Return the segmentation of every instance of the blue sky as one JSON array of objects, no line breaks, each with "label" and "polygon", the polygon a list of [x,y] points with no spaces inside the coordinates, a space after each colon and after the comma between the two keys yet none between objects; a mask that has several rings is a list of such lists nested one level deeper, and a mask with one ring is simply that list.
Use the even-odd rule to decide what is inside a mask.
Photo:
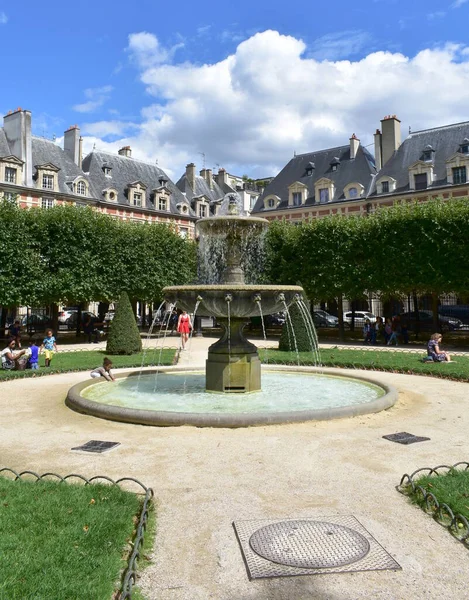
[{"label": "blue sky", "polygon": [[223,166],[236,174],[247,173],[261,177],[277,171],[296,153],[344,144],[354,131],[366,145],[385,114],[399,114],[404,132],[469,119],[469,53],[468,46],[469,0],[365,0],[326,2],[244,1],[225,3],[212,1],[167,3],[137,0],[131,2],[100,0],[93,2],[4,3],[0,0],[0,26],[3,54],[11,57],[2,64],[0,108],[4,113],[19,106],[32,110],[34,134],[60,138],[66,128],[75,123],[81,126],[87,151],[94,146],[112,151],[130,143],[135,157],[159,163],[176,180],[187,162],[194,161],[201,167],[204,153],[207,167]]}]

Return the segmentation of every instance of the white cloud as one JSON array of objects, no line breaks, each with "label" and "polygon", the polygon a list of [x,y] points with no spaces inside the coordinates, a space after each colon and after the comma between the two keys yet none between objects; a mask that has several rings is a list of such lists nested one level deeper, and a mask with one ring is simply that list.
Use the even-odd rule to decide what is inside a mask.
[{"label": "white cloud", "polygon": [[451,8],[455,9],[459,8],[468,2],[469,0],[456,0],[452,3]]},{"label": "white cloud", "polygon": [[435,12],[434,12],[427,14],[427,19],[431,21],[443,18],[446,16],[446,12],[444,11],[437,11]]},{"label": "white cloud", "polygon": [[183,41],[170,48],[163,47],[155,35],[145,32],[138,33],[130,34],[128,38],[129,42],[128,49],[132,58],[140,68],[147,69],[171,61],[176,51],[184,46]]},{"label": "white cloud", "polygon": [[129,130],[138,129],[140,125],[122,121],[114,120],[112,121],[102,121],[90,123],[85,123],[81,126],[82,134],[102,137],[113,136],[123,136],[125,132],[128,132]]},{"label": "white cloud", "polygon": [[6,24],[8,21],[8,17],[5,12],[1,11],[0,12],[0,25],[2,24]]},{"label": "white cloud", "polygon": [[336,60],[355,55],[361,52],[365,46],[369,46],[372,39],[371,35],[367,32],[358,30],[349,30],[347,31],[337,32],[325,35],[316,39],[313,44],[311,49],[308,53],[308,57],[314,58],[318,60]]},{"label": "white cloud", "polygon": [[102,106],[110,97],[110,93],[113,91],[113,87],[109,85],[96,88],[89,88],[84,90],[84,96],[88,99],[85,103],[79,104],[73,106],[73,110],[83,113],[87,113],[92,112],[96,110]]},{"label": "white cloud", "polygon": [[354,131],[364,144],[373,143],[372,135],[385,114],[397,114],[402,121],[403,136],[410,124],[414,130],[467,120],[469,100],[469,57],[467,48],[452,44],[439,48],[425,49],[413,56],[387,51],[372,52],[359,60],[319,61],[308,56],[308,48],[302,40],[272,30],[256,34],[239,44],[234,53],[213,64],[170,64],[169,53],[165,62],[161,57],[166,51],[154,36],[146,33],[140,44],[129,46],[129,52],[136,52],[141,80],[155,102],[142,108],[140,129],[130,136],[128,131],[114,146],[131,145],[135,157],[158,162],[174,178],[179,178],[187,162],[200,162],[199,152],[205,152],[208,166],[219,164],[235,173],[266,176],[283,167],[296,151],[300,153],[346,144]]}]

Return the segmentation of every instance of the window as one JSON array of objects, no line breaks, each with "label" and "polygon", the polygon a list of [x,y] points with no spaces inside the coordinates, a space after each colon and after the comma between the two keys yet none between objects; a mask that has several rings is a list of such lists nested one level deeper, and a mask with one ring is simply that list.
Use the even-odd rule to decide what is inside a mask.
[{"label": "window", "polygon": [[116,196],[115,192],[114,191],[110,191],[109,194],[109,199],[113,201],[115,200]]},{"label": "window", "polygon": [[274,208],[275,206],[275,200],[273,198],[269,198],[268,201],[268,207],[270,208]]},{"label": "window", "polygon": [[293,192],[292,195],[292,202],[294,206],[300,206],[302,203],[302,193],[300,192]]},{"label": "window", "polygon": [[389,193],[389,181],[383,181],[381,185],[381,190],[383,194],[385,193]]},{"label": "window", "polygon": [[453,184],[457,184],[466,183],[466,167],[464,166],[462,167],[457,167],[452,169],[453,175]]},{"label": "window", "polygon": [[204,204],[200,204],[199,207],[199,217],[202,218],[206,217],[207,210],[207,206]]},{"label": "window", "polygon": [[469,152],[469,143],[463,143],[460,148],[460,152],[464,154],[468,154]]},{"label": "window", "polygon": [[166,198],[159,198],[159,210],[162,211],[166,211],[167,209],[167,202]]},{"label": "window", "polygon": [[12,193],[14,192],[9,192],[5,191],[3,194],[3,199],[8,202],[13,203],[15,203],[16,199],[16,194]]},{"label": "window", "polygon": [[112,168],[107,166],[103,166],[103,171],[106,177],[111,177],[112,173]]},{"label": "window", "polygon": [[42,188],[45,189],[53,190],[54,188],[54,176],[49,174],[43,174],[42,179]]},{"label": "window", "polygon": [[80,180],[77,184],[76,188],[77,194],[82,195],[86,195],[86,186],[85,182],[81,181]]},{"label": "window", "polygon": [[431,150],[425,150],[423,153],[423,160],[426,161],[431,161],[433,157],[433,151]]},{"label": "window", "polygon": [[188,236],[188,228],[181,227],[179,230],[180,237],[185,238],[189,237]]},{"label": "window", "polygon": [[415,174],[414,177],[415,186],[415,190],[422,190],[427,189],[427,173],[424,173],[420,174]]},{"label": "window", "polygon": [[327,188],[322,188],[319,190],[320,198],[320,202],[323,203],[329,202],[329,189]]},{"label": "window", "polygon": [[357,188],[353,187],[352,187],[348,189],[349,194],[349,198],[355,198],[358,196],[358,192]]},{"label": "window", "polygon": [[42,198],[42,207],[43,209],[47,209],[52,208],[54,204],[54,200],[51,198]]},{"label": "window", "polygon": [[331,164],[331,170],[333,171],[337,171],[338,166],[337,164],[333,164],[332,166]]},{"label": "window", "polygon": [[133,196],[133,202],[135,206],[141,206],[142,204],[142,194],[140,193],[134,193]]},{"label": "window", "polygon": [[5,181],[9,183],[16,183],[16,179],[17,169],[9,167],[5,167]]}]

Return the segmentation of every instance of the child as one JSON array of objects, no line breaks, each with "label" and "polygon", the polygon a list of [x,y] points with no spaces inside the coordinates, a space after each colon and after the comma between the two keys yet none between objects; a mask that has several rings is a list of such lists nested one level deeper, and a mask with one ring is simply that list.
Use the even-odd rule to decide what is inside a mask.
[{"label": "child", "polygon": [[116,381],[112,373],[111,374],[112,361],[107,358],[103,358],[103,366],[95,369],[90,373],[91,377],[94,378],[104,377],[107,381]]},{"label": "child", "polygon": [[39,351],[39,347],[32,340],[29,345],[29,349],[25,352],[28,359],[27,368],[31,368],[32,370],[36,370],[39,368],[38,359]]},{"label": "child", "polygon": [[44,348],[45,354],[45,366],[49,367],[55,351],[56,353],[57,351],[56,339],[53,335],[53,331],[49,328],[46,332],[46,336],[43,341],[39,351],[40,353]]}]

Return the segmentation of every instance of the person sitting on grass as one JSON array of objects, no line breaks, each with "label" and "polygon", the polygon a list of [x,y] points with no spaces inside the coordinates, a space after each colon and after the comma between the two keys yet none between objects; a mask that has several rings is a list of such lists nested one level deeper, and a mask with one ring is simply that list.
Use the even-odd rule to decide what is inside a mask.
[{"label": "person sitting on grass", "polygon": [[49,328],[46,332],[46,336],[43,341],[39,351],[42,352],[43,349],[45,352],[45,366],[49,367],[54,354],[57,350],[56,338],[53,335],[53,331]]},{"label": "person sitting on grass", "polygon": [[39,367],[38,358],[39,352],[39,348],[33,340],[29,344],[29,348],[25,352],[25,357],[27,357],[27,367],[33,370],[37,370]]},{"label": "person sitting on grass", "polygon": [[2,369],[11,370],[20,370],[24,367],[24,363],[20,362],[21,357],[25,354],[26,350],[15,351],[16,343],[14,339],[11,339],[8,344],[6,348],[0,352],[2,367]]},{"label": "person sitting on grass", "polygon": [[103,359],[103,366],[97,368],[93,370],[90,374],[92,378],[98,378],[103,377],[109,381],[116,381],[111,371],[112,361],[107,357]]},{"label": "person sitting on grass", "polygon": [[439,345],[442,340],[442,336],[439,332],[431,335],[430,339],[427,345],[428,357],[431,357],[434,362],[450,362],[451,358],[449,354],[441,350]]}]

